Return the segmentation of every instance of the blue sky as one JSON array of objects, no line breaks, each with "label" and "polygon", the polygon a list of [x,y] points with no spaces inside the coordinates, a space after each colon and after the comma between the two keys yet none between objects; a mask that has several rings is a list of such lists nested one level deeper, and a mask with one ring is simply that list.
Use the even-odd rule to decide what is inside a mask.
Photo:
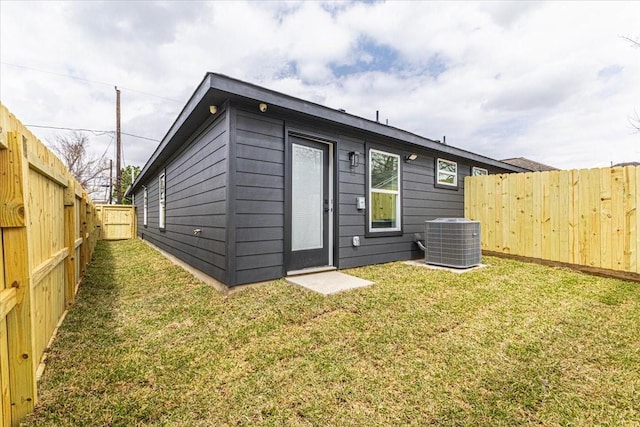
[{"label": "blue sky", "polygon": [[[103,130],[114,130],[115,84],[122,90],[123,132],[158,140],[162,138],[207,70],[217,72],[374,120],[376,109],[389,124],[435,140],[447,136],[448,144],[498,159],[523,156],[562,168],[600,167],[624,161],[640,161],[640,136],[629,124],[628,117],[640,111],[640,50],[622,37],[640,38],[640,3],[634,2],[121,2],[0,2],[0,99],[24,124]],[[124,136],[125,164],[143,165],[158,143],[151,140]],[[93,152],[113,157],[113,137],[90,134]],[[33,131],[45,142],[61,131],[33,127]]]}]

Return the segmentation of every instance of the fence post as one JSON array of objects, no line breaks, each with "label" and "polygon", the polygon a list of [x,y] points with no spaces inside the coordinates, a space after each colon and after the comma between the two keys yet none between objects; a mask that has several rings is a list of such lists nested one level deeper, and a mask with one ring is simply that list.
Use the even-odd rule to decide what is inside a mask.
[{"label": "fence post", "polygon": [[95,210],[93,205],[89,203],[89,200],[87,200],[87,217],[88,235],[88,239],[89,243],[86,260],[87,264],[91,261],[92,256],[95,245],[96,239],[96,231],[95,224],[96,226],[95,214]]},{"label": "fence post", "polygon": [[21,419],[33,410],[37,398],[35,374],[35,362],[33,353],[30,282],[30,262],[28,254],[29,243],[27,226],[28,222],[28,212],[25,207],[25,197],[28,193],[27,180],[29,170],[26,158],[27,141],[20,132],[14,131],[7,134],[7,149],[0,150],[0,173],[3,183],[0,187],[0,226],[2,230],[6,285],[14,289],[16,303],[6,316],[9,359],[9,386],[11,402],[11,417],[13,425],[18,425]]},{"label": "fence post", "polygon": [[64,225],[65,245],[69,251],[65,263],[65,305],[68,309],[75,301],[75,264],[77,261],[75,255],[75,180],[69,175],[69,184],[64,193]]},{"label": "fence post", "polygon": [[137,217],[136,206],[132,205],[131,209],[131,213],[132,231],[131,238],[135,240],[137,237]]},{"label": "fence post", "polygon": [[80,276],[83,277],[86,270],[86,265],[88,262],[87,256],[89,243],[87,237],[87,208],[88,204],[87,199],[87,194],[83,192],[81,201],[80,206],[80,231],[82,242],[80,248]]}]

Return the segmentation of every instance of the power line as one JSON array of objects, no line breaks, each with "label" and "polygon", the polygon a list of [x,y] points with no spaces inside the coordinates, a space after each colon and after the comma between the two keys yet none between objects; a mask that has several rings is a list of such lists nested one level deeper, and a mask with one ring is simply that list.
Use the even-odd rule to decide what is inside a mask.
[{"label": "power line", "polygon": [[114,132],[112,131],[106,131],[96,130],[81,128],[75,128],[59,127],[39,125],[30,125],[25,124],[24,126],[28,127],[39,128],[43,128],[61,130],[80,131],[89,132],[95,135],[96,136],[100,136]]},{"label": "power line", "polygon": [[[73,76],[69,74],[59,73],[27,66],[0,61],[0,65],[1,64],[34,71],[58,76],[86,82],[96,84],[108,86],[116,86],[112,83],[105,82],[86,79],[79,77]],[[134,89],[123,87],[121,89],[146,95],[182,104],[184,102],[177,100],[158,95]]]},{"label": "power line", "polygon": [[112,135],[110,135],[110,139],[109,143],[106,148],[104,152],[100,158],[100,162],[102,162],[104,159],[114,139],[114,136]]},{"label": "power line", "polygon": [[116,96],[116,146],[117,150],[116,157],[116,174],[117,200],[117,204],[121,204],[122,200],[121,175],[121,156],[122,158],[121,149],[121,120],[120,97],[120,90],[115,86]]},{"label": "power line", "polygon": [[[37,128],[53,129],[60,130],[79,131],[83,131],[92,133],[96,136],[102,136],[108,134],[115,134],[115,131],[95,130],[91,129],[79,128],[57,127],[53,126],[35,125],[26,124],[23,126]],[[136,138],[148,140],[156,142],[160,142],[160,140],[128,133],[121,132],[121,134]]]},{"label": "power line", "polygon": [[148,140],[156,142],[160,142],[160,140],[149,138],[127,133],[125,132],[121,132],[122,135],[125,135],[137,138],[142,139]]}]

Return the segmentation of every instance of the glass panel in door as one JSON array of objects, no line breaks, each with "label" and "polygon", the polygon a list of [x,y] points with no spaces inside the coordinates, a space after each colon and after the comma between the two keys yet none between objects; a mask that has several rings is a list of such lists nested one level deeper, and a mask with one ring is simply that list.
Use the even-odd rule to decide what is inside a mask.
[{"label": "glass panel in door", "polygon": [[292,144],[292,243],[291,247],[292,251],[319,249],[323,247],[323,224],[324,192],[323,186],[324,182],[323,175],[324,155],[323,150],[296,144]]}]

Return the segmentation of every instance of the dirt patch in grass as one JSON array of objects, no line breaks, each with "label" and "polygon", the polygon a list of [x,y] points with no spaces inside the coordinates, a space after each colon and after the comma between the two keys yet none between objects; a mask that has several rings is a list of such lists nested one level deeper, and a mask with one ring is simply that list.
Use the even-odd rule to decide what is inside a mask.
[{"label": "dirt patch in grass", "polygon": [[246,425],[559,425],[639,425],[640,416],[640,288],[634,283],[594,277],[566,270],[489,257],[482,259],[491,267],[462,275],[394,263],[349,270],[350,274],[377,282],[374,286],[325,297],[280,281],[225,297],[172,264],[140,241],[100,242],[74,308],[70,311],[48,356],[48,365],[40,385],[40,403],[25,425],[172,425],[195,426]]}]

